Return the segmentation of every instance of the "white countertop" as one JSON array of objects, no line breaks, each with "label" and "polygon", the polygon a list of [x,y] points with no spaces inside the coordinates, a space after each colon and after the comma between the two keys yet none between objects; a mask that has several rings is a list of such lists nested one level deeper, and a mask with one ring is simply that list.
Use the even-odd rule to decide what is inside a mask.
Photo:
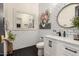
[{"label": "white countertop", "polygon": [[72,44],[77,45],[79,46],[79,41],[74,40],[71,36],[71,38],[69,37],[62,37],[50,35],[46,35],[45,37],[50,38],[56,40],[57,40],[68,43]]}]

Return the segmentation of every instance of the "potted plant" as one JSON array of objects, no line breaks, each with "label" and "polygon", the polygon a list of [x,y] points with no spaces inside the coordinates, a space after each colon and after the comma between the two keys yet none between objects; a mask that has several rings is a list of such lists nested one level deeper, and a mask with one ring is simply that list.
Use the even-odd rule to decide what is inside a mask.
[{"label": "potted plant", "polygon": [[[74,27],[77,27],[75,28],[79,29],[79,16],[77,16],[77,18],[76,16],[72,22]],[[77,40],[79,40],[79,31],[78,33],[74,35],[74,39]]]},{"label": "potted plant", "polygon": [[79,30],[79,16],[77,17],[75,17],[72,23],[73,23],[74,27],[78,28]]},{"label": "potted plant", "polygon": [[8,33],[8,37],[9,41],[14,41],[15,40],[15,36],[10,30]]},{"label": "potted plant", "polygon": [[7,52],[8,54],[12,54],[13,52],[13,42],[15,39],[15,35],[10,31],[9,30],[8,35],[7,46]]}]

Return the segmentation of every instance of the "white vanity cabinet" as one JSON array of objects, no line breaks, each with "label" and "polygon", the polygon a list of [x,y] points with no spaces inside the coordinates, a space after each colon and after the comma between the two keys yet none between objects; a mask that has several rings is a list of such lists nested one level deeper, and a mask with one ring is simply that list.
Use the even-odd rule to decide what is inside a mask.
[{"label": "white vanity cabinet", "polygon": [[79,46],[65,42],[63,42],[59,41],[57,45],[57,54],[56,52],[57,56],[79,56]]},{"label": "white vanity cabinet", "polygon": [[64,49],[63,44],[64,43],[60,43],[62,42],[56,40],[56,39],[46,37],[44,40],[45,43],[44,48],[44,55],[47,56],[62,56],[63,54]]},{"label": "white vanity cabinet", "polygon": [[44,40],[45,43],[44,48],[44,55],[47,56],[55,56],[56,54],[56,41],[50,38],[45,37]]},{"label": "white vanity cabinet", "polygon": [[66,56],[79,56],[79,46],[73,45],[74,44],[63,43],[63,47],[64,47],[63,51],[63,55]]},{"label": "white vanity cabinet", "polygon": [[56,55],[58,56],[62,56],[64,51],[64,47],[62,42],[58,41],[57,40],[56,48],[57,48],[56,52],[57,50]]},{"label": "white vanity cabinet", "polygon": [[65,39],[61,37],[62,38],[58,37],[60,38],[52,36],[51,36],[47,37],[45,37],[44,40],[45,45],[44,46],[44,55],[47,56],[79,56],[79,41],[70,40],[70,41],[67,39]]},{"label": "white vanity cabinet", "polygon": [[57,54],[56,52],[57,56],[79,56],[79,46],[73,45],[68,43],[62,42],[59,41],[57,45]]}]

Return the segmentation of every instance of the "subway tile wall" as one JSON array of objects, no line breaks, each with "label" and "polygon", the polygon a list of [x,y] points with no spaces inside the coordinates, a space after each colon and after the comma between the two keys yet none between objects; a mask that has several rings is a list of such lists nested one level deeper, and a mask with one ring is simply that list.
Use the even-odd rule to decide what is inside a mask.
[{"label": "subway tile wall", "polygon": [[[73,34],[75,34],[79,33],[79,30],[76,28],[61,28],[57,23],[57,15],[59,11],[63,6],[67,5],[67,3],[59,3],[59,4],[55,6],[52,14],[51,19],[53,19],[52,22],[52,31],[54,35],[58,35],[55,33],[59,31],[62,33],[64,31],[66,31],[66,36],[68,36],[66,37],[73,36]],[[56,30],[56,32],[53,31]],[[51,6],[51,8],[52,8],[52,7]]]}]

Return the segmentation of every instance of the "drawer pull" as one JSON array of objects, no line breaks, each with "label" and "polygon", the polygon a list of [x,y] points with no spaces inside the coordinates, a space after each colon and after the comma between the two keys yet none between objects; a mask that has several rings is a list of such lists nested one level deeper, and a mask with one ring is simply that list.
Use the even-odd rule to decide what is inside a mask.
[{"label": "drawer pull", "polygon": [[65,49],[74,53],[77,53],[77,51],[74,51],[68,48],[65,48]]},{"label": "drawer pull", "polygon": [[52,41],[49,40],[49,47],[52,47]]}]

